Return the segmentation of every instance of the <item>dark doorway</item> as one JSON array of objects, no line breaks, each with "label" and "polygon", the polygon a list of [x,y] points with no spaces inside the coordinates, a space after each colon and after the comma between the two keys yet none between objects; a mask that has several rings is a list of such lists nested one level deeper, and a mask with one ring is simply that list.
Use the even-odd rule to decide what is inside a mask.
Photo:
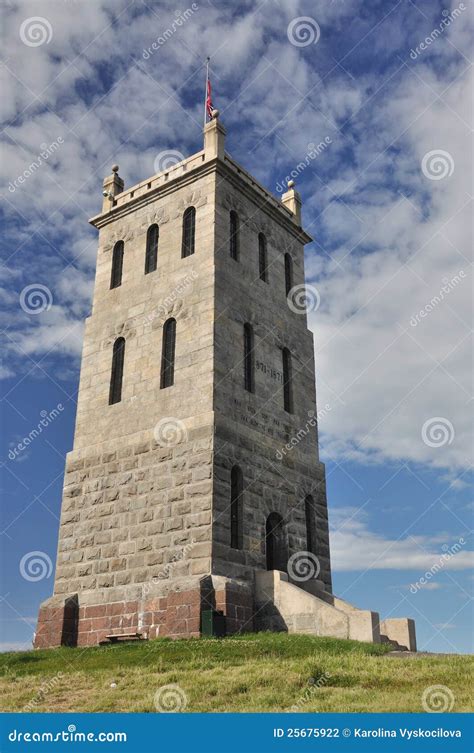
[{"label": "dark doorway", "polygon": [[285,531],[282,517],[277,513],[273,512],[268,517],[266,523],[266,564],[267,570],[279,570],[285,572],[287,571],[287,561],[288,561]]}]

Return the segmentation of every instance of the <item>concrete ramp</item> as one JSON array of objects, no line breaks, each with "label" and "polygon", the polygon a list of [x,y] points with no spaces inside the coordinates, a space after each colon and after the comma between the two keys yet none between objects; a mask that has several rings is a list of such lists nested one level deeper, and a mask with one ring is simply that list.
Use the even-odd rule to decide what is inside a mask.
[{"label": "concrete ramp", "polygon": [[291,633],[306,633],[321,636],[344,638],[373,643],[390,642],[394,648],[416,651],[416,642],[414,621],[406,618],[392,619],[381,622],[378,613],[370,610],[361,610],[349,603],[324,591],[318,581],[307,581],[299,583],[290,582],[287,574],[280,571],[272,571],[259,571],[255,573],[256,627],[260,630],[279,630]]},{"label": "concrete ramp", "polygon": [[256,587],[255,591],[257,628],[261,630],[285,630],[290,633],[305,633],[322,636],[328,636],[380,643],[379,622],[379,614],[366,610],[345,610],[331,604],[318,596],[294,584],[289,582],[287,574],[280,571],[261,571],[256,573]]}]

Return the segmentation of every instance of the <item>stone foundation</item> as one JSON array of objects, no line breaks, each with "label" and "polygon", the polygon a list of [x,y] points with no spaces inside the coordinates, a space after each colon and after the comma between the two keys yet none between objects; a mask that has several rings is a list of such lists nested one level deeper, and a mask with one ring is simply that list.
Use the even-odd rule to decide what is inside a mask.
[{"label": "stone foundation", "polygon": [[73,646],[77,645],[78,639],[78,616],[79,610],[77,596],[58,599],[54,597],[41,605],[38,618],[37,629],[35,636],[34,643],[34,648],[44,648],[55,647],[63,645],[68,646]]},{"label": "stone foundation", "polygon": [[54,596],[42,605],[40,609],[34,644],[35,648],[51,648],[63,645],[74,646],[94,646],[105,640],[108,635],[119,635],[130,632],[140,632],[144,638],[152,639],[165,636],[172,638],[197,637],[201,636],[201,614],[203,610],[214,609],[223,612],[226,618],[226,630],[228,634],[251,631],[253,627],[253,615],[254,611],[252,591],[244,584],[225,579],[208,577],[192,588],[151,595],[141,599],[112,601],[100,603],[87,603],[92,598],[93,594],[76,595],[65,598]]}]

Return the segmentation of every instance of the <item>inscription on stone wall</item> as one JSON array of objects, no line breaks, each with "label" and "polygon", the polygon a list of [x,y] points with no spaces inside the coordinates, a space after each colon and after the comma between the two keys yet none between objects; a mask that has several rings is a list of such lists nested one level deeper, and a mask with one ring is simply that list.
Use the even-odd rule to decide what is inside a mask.
[{"label": "inscription on stone wall", "polygon": [[277,370],[263,362],[256,360],[256,369],[272,379],[280,383],[283,383],[283,377],[282,372]]},{"label": "inscription on stone wall", "polygon": [[278,439],[285,442],[288,441],[291,434],[291,427],[281,422],[267,413],[254,414],[249,407],[245,408],[240,400],[234,399],[233,401],[235,408],[234,416],[236,420],[246,425],[267,435]]}]

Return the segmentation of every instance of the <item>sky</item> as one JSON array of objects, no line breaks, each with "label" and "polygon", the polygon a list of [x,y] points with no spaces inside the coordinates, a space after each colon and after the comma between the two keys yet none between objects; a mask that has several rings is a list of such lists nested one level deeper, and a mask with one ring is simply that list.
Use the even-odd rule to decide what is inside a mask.
[{"label": "sky", "polygon": [[226,151],[278,197],[291,177],[303,199],[303,226],[315,239],[306,249],[309,321],[315,339],[321,458],[326,463],[334,590],[340,597],[385,616],[415,618],[419,648],[429,651],[472,652],[472,498],[470,492],[472,453],[470,397],[472,300],[470,271],[471,177],[471,95],[472,5],[468,2],[369,0],[198,2],[180,5],[150,0],[9,0],[3,3],[2,120],[2,266],[2,443],[0,452],[2,492],[0,622],[2,650],[30,648],[39,604],[52,594],[65,456],[72,446],[84,318],[90,313],[98,235],[87,219],[100,211],[103,178],[117,162],[127,187],[201,148],[205,56],[210,55],[213,98],[227,131]]}]

